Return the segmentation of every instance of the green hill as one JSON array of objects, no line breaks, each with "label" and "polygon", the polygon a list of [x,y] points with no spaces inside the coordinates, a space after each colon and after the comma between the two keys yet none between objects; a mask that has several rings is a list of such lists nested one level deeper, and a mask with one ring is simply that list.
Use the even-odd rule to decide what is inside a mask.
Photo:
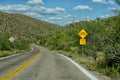
[{"label": "green hill", "polygon": [[60,26],[53,24],[43,21],[38,20],[21,14],[12,14],[0,12],[0,32],[7,32],[12,36],[18,39],[25,39],[29,40],[30,39],[31,41],[35,41],[37,40],[36,38],[40,36],[44,36],[49,35],[53,33],[58,29],[60,28]]},{"label": "green hill", "polygon": [[[120,78],[120,15],[116,16],[115,16],[103,19],[99,18],[95,19],[97,20],[85,21],[75,22],[65,27],[67,28],[65,29],[59,33],[56,34],[49,38],[48,43],[48,47],[53,50],[56,50],[74,59],[74,60],[86,65],[90,70],[96,70],[110,76],[114,77],[119,76]],[[88,35],[86,38],[87,42],[87,44],[83,46],[82,46],[79,44],[80,38],[78,34],[79,31],[81,30],[84,29],[87,31]]]},{"label": "green hill", "polygon": [[[55,24],[49,23],[44,21],[38,20],[34,18],[29,17],[21,14],[12,14],[8,13],[0,12],[0,51],[8,50],[9,52],[9,50],[18,49],[22,50],[28,48],[28,44],[31,43],[37,43],[43,45],[45,44],[45,37],[47,40],[48,36],[52,35],[61,29],[63,28]],[[12,44],[9,40],[9,39],[11,36],[15,38],[15,40]]]}]

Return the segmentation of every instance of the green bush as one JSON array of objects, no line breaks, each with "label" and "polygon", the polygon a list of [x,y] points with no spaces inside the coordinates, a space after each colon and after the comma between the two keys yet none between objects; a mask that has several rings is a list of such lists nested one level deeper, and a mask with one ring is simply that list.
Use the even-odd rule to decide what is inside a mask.
[{"label": "green bush", "polygon": [[0,51],[10,51],[18,49],[19,50],[25,50],[29,48],[29,42],[25,40],[17,40],[17,38],[14,42],[10,42],[9,40],[10,36],[10,34],[6,33],[2,33],[0,37]]}]

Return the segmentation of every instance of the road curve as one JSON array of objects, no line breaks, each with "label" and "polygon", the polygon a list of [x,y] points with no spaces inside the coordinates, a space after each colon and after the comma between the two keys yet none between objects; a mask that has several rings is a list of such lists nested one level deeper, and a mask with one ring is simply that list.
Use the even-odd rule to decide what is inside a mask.
[{"label": "road curve", "polygon": [[[37,53],[39,52],[39,49],[37,47],[34,46],[32,51],[31,52],[19,53],[19,54],[15,54],[16,55],[8,56],[8,57],[2,57],[2,58],[0,58],[0,78],[4,75],[5,75],[11,71],[17,68],[18,67],[23,64],[23,63],[26,62],[28,59]],[[1,80],[1,79],[0,80]]]},{"label": "road curve", "polygon": [[92,80],[90,79],[85,75],[72,63],[68,60],[62,56],[59,55],[51,52],[46,49],[42,48],[40,49],[41,51],[41,53],[37,59],[31,64],[21,72],[12,79],[13,80]]}]

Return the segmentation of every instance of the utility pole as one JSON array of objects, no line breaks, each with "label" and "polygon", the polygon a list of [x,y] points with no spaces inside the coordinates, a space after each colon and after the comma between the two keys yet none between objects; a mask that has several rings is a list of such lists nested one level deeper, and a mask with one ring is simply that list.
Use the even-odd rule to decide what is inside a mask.
[{"label": "utility pole", "polygon": [[75,26],[75,18],[73,16],[73,22],[72,20],[73,26],[74,28]]},{"label": "utility pole", "polygon": [[84,18],[85,21],[89,21],[90,17],[86,16]]}]

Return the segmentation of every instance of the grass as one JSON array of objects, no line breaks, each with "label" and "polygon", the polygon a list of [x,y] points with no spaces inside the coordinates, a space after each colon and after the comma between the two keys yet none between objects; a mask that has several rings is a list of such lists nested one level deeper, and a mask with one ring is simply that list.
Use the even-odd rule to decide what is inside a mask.
[{"label": "grass", "polygon": [[91,71],[95,71],[99,72],[99,73],[110,77],[114,80],[120,80],[120,74],[118,70],[113,67],[111,68],[106,66],[104,67],[99,66],[100,64],[101,66],[103,62],[104,63],[105,59],[104,55],[105,57],[104,53],[100,52],[97,52],[97,57],[95,61],[94,58],[90,56],[80,55],[74,53],[66,52],[65,52],[61,50],[62,51],[54,51],[61,54],[62,54],[71,58],[78,63],[81,64],[89,70]]},{"label": "grass", "polygon": [[23,52],[30,51],[30,49],[26,49],[28,50],[19,50],[7,51],[0,51],[0,57],[4,57],[9,56],[15,54],[22,53]]}]

